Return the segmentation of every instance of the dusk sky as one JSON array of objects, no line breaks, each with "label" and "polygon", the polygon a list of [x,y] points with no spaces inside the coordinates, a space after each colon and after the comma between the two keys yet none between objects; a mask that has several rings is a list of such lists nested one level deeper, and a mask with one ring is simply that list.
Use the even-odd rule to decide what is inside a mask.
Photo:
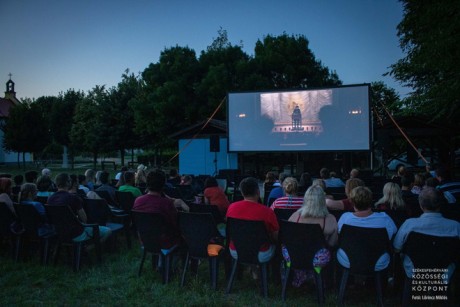
[{"label": "dusk sky", "polygon": [[267,35],[304,35],[310,42],[309,47],[322,64],[335,71],[345,85],[382,81],[402,96],[410,92],[388,76],[383,77],[389,66],[404,56],[399,46],[396,27],[402,19],[402,5],[396,0],[288,0],[281,1],[261,0],[206,1],[150,0],[123,1],[114,0],[0,0],[1,51],[0,56],[0,84],[4,88],[11,72],[18,98],[37,98],[41,96],[56,95],[71,88],[87,91],[97,85],[116,86],[126,68],[136,74],[143,71],[149,64],[159,62],[160,51],[177,45],[195,50],[197,56],[211,44],[221,26],[227,32],[229,40],[233,45],[243,45],[243,51],[253,56],[256,41]]}]

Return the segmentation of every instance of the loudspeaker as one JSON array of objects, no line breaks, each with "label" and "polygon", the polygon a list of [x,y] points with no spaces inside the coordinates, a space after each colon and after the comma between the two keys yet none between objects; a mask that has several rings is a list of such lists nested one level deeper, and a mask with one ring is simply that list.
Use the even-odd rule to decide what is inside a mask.
[{"label": "loudspeaker", "polygon": [[219,152],[220,150],[220,140],[218,135],[211,135],[210,138],[210,152]]}]

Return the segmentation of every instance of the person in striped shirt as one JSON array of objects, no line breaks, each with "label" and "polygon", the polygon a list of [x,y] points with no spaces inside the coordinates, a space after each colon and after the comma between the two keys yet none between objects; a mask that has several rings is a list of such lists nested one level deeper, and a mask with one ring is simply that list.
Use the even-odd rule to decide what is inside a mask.
[{"label": "person in striped shirt", "polygon": [[283,191],[285,196],[276,199],[270,207],[273,211],[275,208],[286,209],[299,209],[303,204],[303,197],[297,197],[297,191],[298,185],[297,180],[293,177],[287,177],[282,184]]}]

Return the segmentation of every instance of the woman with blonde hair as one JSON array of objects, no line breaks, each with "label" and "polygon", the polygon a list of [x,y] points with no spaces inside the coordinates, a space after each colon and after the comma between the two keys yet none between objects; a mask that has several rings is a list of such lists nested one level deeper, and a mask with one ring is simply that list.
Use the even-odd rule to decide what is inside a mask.
[{"label": "woman with blonde hair", "polygon": [[375,208],[382,210],[405,210],[405,203],[402,197],[401,189],[397,183],[391,182],[387,182],[383,188],[383,196],[375,204]]},{"label": "woman with blonde hair", "polygon": [[297,186],[298,188],[297,180],[293,177],[287,177],[282,184],[283,191],[285,196],[276,199],[270,207],[273,211],[275,208],[286,209],[298,209],[302,207],[304,200],[302,197],[297,197]]},{"label": "woman with blonde hair", "polygon": [[[317,185],[313,185],[306,191],[303,204],[301,208],[291,215],[288,221],[292,222],[310,224],[319,224],[323,232],[326,242],[329,247],[332,247],[336,245],[338,241],[338,227],[336,219],[333,215],[329,213],[326,204],[325,194],[321,187]],[[313,266],[317,271],[328,264],[331,258],[330,250],[326,248],[323,248],[316,252],[313,261]],[[307,280],[307,272],[302,270],[296,270],[293,282],[294,286],[298,287]],[[288,252],[283,246],[283,257],[289,257]]]}]

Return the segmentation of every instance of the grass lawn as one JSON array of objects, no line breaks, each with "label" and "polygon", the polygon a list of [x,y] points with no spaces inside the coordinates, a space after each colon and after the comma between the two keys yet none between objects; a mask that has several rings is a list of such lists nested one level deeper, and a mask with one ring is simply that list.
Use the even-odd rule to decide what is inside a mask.
[{"label": "grass lawn", "polygon": [[[231,295],[224,294],[226,283],[223,265],[220,266],[218,291],[213,291],[209,285],[208,263],[204,262],[199,265],[197,278],[187,273],[186,287],[180,288],[180,273],[176,273],[168,285],[162,285],[160,274],[152,269],[151,257],[147,257],[142,274],[139,278],[137,274],[140,262],[141,251],[136,241],[131,250],[126,249],[123,238],[119,238],[119,250],[112,252],[104,252],[103,263],[98,266],[91,250],[83,259],[81,271],[77,273],[73,272],[69,263],[62,260],[66,257],[65,249],[61,253],[58,265],[40,266],[38,255],[33,255],[26,260],[21,260],[17,263],[12,262],[4,244],[0,252],[0,286],[1,290],[0,306],[142,306],[146,305],[165,306],[310,306],[317,305],[315,288],[312,284],[296,289],[289,285],[287,292],[287,299],[284,305],[281,299],[281,287],[270,278],[269,287],[269,299],[264,299],[260,294],[258,281],[253,280],[249,274],[244,271],[241,278],[235,280]],[[348,306],[371,306],[376,304],[374,287],[366,287],[362,289],[347,289],[346,300]],[[326,289],[326,306],[336,306],[337,289]],[[384,302],[389,306],[398,305],[399,300],[393,295],[391,289],[387,289]],[[178,267],[182,268],[181,262]]]}]

